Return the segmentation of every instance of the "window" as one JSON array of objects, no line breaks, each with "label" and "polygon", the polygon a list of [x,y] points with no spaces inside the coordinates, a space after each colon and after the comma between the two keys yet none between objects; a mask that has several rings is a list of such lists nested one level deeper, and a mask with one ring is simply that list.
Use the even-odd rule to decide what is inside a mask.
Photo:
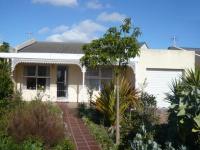
[{"label": "window", "polygon": [[46,89],[49,87],[50,75],[49,69],[50,70],[49,66],[43,65],[27,65],[29,66],[25,66],[24,71],[24,76],[26,83],[26,89],[34,90],[43,89],[45,90]]},{"label": "window", "polygon": [[95,90],[101,90],[103,85],[110,82],[112,80],[113,74],[113,69],[111,68],[106,68],[90,69],[91,68],[87,69],[86,74],[86,84],[88,87],[89,88]]}]

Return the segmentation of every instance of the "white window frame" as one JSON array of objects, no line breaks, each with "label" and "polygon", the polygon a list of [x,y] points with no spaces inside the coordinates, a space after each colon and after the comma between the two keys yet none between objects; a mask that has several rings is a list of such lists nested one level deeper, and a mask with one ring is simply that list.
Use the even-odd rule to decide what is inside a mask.
[{"label": "white window frame", "polygon": [[[38,78],[45,78],[46,80],[48,79],[49,81],[45,83],[47,84],[45,85],[44,89],[45,91],[49,89],[50,88],[50,78],[51,80],[50,75],[50,65],[40,64],[32,64],[28,65],[25,65],[24,68],[24,72],[23,76],[25,81],[25,89],[28,90],[36,90],[37,92],[38,88]],[[41,65],[42,66],[48,67],[49,71],[49,76],[39,76],[38,73],[38,69]],[[36,80],[36,88],[34,89],[28,89],[27,86],[27,79],[29,78],[35,78]],[[35,71],[35,76],[32,76],[26,75],[25,70],[26,72],[27,67],[28,67],[30,66],[34,66],[36,70]]]}]

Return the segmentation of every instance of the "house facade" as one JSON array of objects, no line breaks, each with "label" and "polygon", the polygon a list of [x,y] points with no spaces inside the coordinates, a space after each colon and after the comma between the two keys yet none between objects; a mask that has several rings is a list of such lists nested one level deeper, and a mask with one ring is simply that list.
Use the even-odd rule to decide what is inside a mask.
[{"label": "house facade", "polygon": [[[0,58],[7,58],[12,60],[12,76],[15,84],[15,88],[21,92],[24,100],[33,100],[38,94],[42,94],[43,100],[66,102],[88,102],[91,90],[93,92],[93,96],[98,95],[102,88],[102,84],[110,81],[113,77],[113,71],[112,67],[100,67],[96,69],[91,69],[81,65],[80,62],[80,58],[84,55],[81,49],[83,43],[67,43],[45,42],[39,42],[32,40],[22,44],[15,48],[15,52],[9,53],[0,53]],[[169,87],[171,80],[177,78],[182,74],[184,74],[185,69],[194,69],[195,65],[195,53],[192,51],[167,50],[161,49],[160,50],[150,49],[144,42],[141,46],[141,52],[140,56],[129,61],[128,68],[125,74],[126,78],[137,88],[141,89],[142,88],[146,91],[156,96],[158,104],[158,107],[167,107],[170,105],[165,100],[165,93],[169,91]]]}]

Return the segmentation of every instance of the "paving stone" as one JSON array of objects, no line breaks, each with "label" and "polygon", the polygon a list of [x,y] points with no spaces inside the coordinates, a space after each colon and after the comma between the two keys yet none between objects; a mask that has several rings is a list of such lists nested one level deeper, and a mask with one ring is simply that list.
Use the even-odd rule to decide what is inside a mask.
[{"label": "paving stone", "polygon": [[65,126],[69,129],[66,130],[70,132],[71,133],[67,133],[73,138],[77,150],[100,150],[100,148],[94,137],[91,135],[89,129],[85,126],[83,121],[81,119],[74,115],[75,114],[67,105],[67,103],[57,103],[60,108],[62,109],[63,113],[64,122],[68,125]]}]

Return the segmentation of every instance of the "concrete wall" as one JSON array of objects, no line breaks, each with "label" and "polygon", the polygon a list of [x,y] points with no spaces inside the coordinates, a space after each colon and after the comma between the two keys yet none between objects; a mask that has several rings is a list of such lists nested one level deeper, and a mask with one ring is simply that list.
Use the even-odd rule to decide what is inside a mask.
[{"label": "concrete wall", "polygon": [[146,50],[141,50],[141,52],[138,64],[137,65],[137,83],[139,87],[140,87],[145,80],[146,76],[146,69],[148,68],[167,69],[184,69],[182,70],[189,69],[194,69],[195,67],[195,53],[192,51],[168,50],[159,49],[157,50],[153,49],[150,49]]}]

